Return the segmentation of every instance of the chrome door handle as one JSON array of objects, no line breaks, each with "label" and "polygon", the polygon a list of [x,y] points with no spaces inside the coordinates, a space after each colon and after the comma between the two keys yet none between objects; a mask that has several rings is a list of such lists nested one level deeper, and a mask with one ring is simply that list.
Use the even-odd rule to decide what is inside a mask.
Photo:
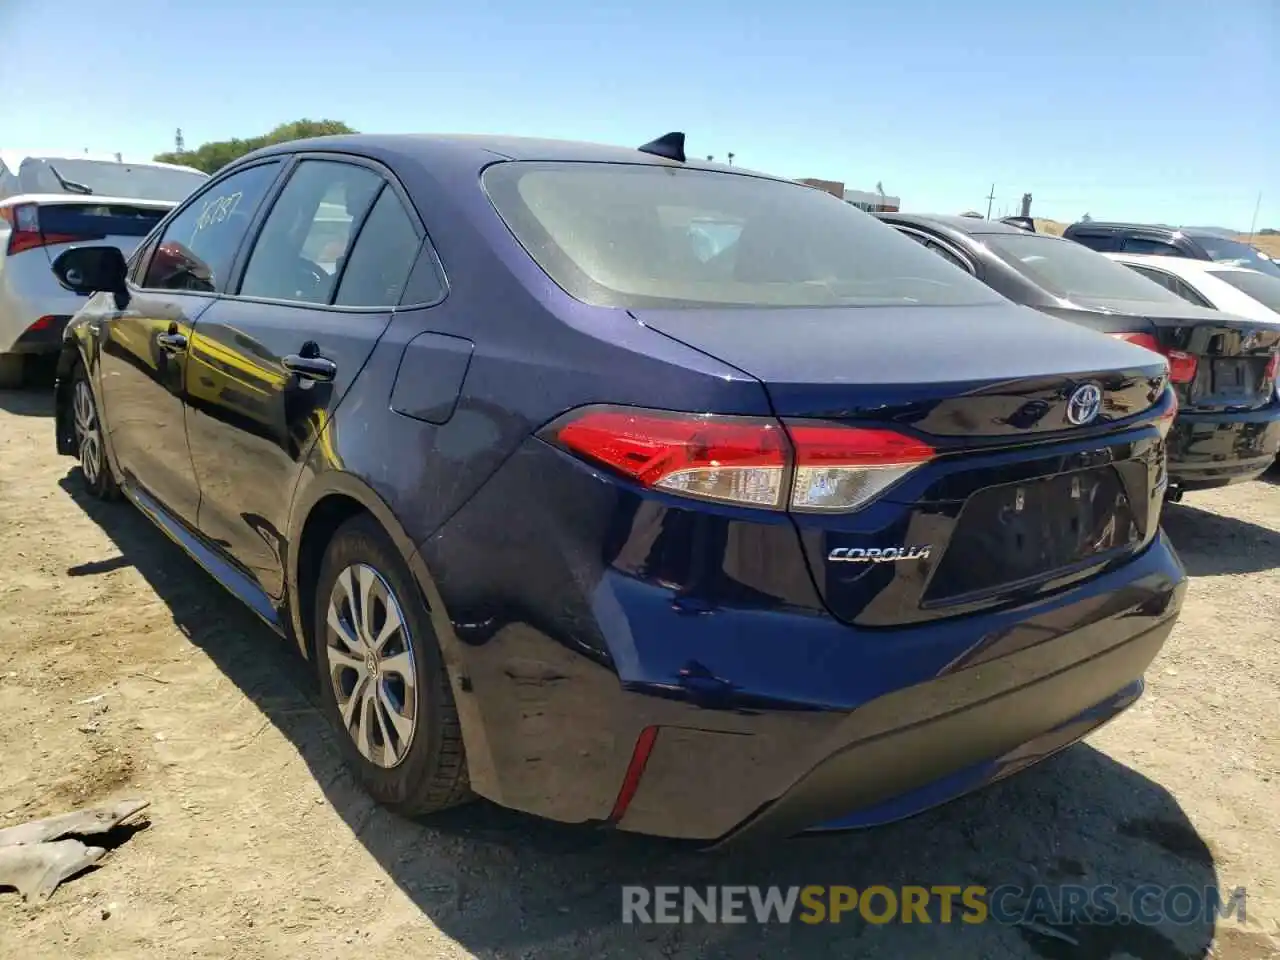
[{"label": "chrome door handle", "polygon": [[329,382],[335,378],[337,369],[336,363],[326,358],[318,356],[305,356],[297,354],[284,356],[281,362],[284,368],[290,372],[297,375],[300,379],[321,382]]},{"label": "chrome door handle", "polygon": [[186,351],[188,344],[188,339],[185,334],[177,333],[166,333],[157,335],[156,340],[159,347],[165,351],[174,353]]}]

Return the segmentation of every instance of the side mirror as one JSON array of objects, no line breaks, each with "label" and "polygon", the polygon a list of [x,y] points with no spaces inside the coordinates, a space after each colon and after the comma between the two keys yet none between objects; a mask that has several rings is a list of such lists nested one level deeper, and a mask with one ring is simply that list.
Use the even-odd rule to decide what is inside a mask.
[{"label": "side mirror", "polygon": [[81,294],[108,292],[114,293],[118,309],[123,309],[128,301],[126,281],[127,273],[126,259],[118,247],[101,245],[77,247],[66,250],[53,260],[52,269],[59,282],[68,289]]}]

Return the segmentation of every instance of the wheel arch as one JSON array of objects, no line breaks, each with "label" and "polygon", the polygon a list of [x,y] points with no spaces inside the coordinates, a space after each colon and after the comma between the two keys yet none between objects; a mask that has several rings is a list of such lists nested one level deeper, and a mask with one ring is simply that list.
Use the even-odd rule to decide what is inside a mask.
[{"label": "wheel arch", "polygon": [[326,545],[341,524],[360,513],[368,513],[388,535],[411,572],[432,623],[454,697],[473,788],[486,795],[485,785],[492,779],[492,764],[483,719],[472,694],[465,667],[463,646],[456,635],[433,578],[415,544],[384,499],[360,477],[337,469],[315,473],[295,494],[290,512],[286,582],[289,630],[304,658],[312,660],[308,640],[315,603],[315,582]]}]

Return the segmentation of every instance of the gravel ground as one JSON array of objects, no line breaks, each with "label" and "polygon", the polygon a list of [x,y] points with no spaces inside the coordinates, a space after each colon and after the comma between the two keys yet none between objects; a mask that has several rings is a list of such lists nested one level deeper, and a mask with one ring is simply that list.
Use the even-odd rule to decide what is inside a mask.
[{"label": "gravel ground", "polygon": [[[929,958],[1259,958],[1280,956],[1280,478],[1190,497],[1166,512],[1166,524],[1193,578],[1183,618],[1151,672],[1147,697],[1121,719],[1074,748],[1019,777],[906,823],[862,834],[799,840],[719,855],[698,854],[662,842],[548,824],[479,804],[418,825],[372,807],[342,770],[335,744],[315,706],[306,670],[286,648],[129,506],[89,503],[79,495],[72,461],[54,456],[47,395],[0,392],[0,738],[7,762],[0,783],[0,826],[106,799],[135,796],[151,799],[151,824],[109,853],[99,868],[64,885],[46,905],[24,905],[14,893],[0,894],[0,958],[205,958],[400,957]],[[1076,927],[1050,933],[999,925],[625,926],[620,923],[621,883],[850,884],[1030,883],[1035,882],[1247,886],[1248,920],[1186,926]]]}]

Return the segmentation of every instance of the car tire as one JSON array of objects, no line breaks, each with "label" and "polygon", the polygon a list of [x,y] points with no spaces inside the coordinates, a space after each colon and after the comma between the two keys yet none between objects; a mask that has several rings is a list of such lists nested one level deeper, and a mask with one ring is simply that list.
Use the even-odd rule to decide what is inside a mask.
[{"label": "car tire", "polygon": [[369,515],[359,515],[343,524],[328,544],[316,584],[311,650],[319,680],[322,708],[335,726],[343,756],[364,788],[376,801],[406,816],[435,813],[471,799],[463,741],[452,691],[428,612],[416,582],[390,538]]},{"label": "car tire", "polygon": [[16,389],[23,386],[25,378],[25,356],[21,354],[0,353],[0,389]]},{"label": "car tire", "polygon": [[69,411],[84,488],[93,497],[108,501],[118,499],[120,491],[105,449],[105,436],[95,396],[84,366],[77,362],[72,379],[70,390],[71,407]]}]

